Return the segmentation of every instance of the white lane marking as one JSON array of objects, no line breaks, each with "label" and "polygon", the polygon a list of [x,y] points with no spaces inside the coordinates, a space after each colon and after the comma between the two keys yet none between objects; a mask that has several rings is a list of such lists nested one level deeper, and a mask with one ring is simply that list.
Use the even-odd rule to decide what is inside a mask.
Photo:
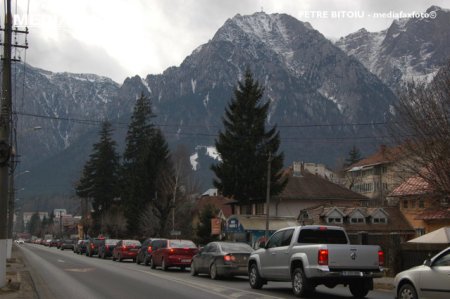
[{"label": "white lane marking", "polygon": [[57,259],[57,261],[61,263],[65,263],[65,261],[60,259]]}]

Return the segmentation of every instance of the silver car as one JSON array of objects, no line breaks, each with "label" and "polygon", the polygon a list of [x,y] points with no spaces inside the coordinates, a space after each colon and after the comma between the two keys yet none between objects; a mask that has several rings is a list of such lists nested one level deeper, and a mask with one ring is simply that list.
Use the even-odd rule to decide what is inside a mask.
[{"label": "silver car", "polygon": [[424,264],[404,271],[397,274],[394,280],[396,291],[397,299],[446,299],[450,298],[450,246],[430,259],[425,260]]}]

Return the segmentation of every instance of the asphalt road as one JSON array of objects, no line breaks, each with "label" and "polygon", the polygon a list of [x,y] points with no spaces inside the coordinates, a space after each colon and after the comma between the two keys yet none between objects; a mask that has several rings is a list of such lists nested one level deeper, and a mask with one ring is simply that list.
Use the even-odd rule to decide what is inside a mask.
[{"label": "asphalt road", "polygon": [[[290,283],[280,283],[270,282],[260,290],[254,290],[250,288],[247,278],[243,277],[214,281],[204,274],[193,278],[186,270],[185,272],[175,269],[164,272],[158,269],[153,270],[148,267],[125,261],[121,263],[78,255],[69,250],[61,251],[55,248],[50,248],[32,244],[25,244],[21,249],[34,273],[33,277],[41,298],[49,299],[56,298],[155,298],[162,299],[193,298],[197,299],[208,298],[232,298],[249,299],[260,298],[264,299],[275,298],[295,298],[292,293]],[[310,298],[323,299],[337,299],[352,298],[348,289],[340,286],[330,289],[320,286]],[[395,296],[391,291],[377,290],[369,292],[368,299],[391,299]]]}]

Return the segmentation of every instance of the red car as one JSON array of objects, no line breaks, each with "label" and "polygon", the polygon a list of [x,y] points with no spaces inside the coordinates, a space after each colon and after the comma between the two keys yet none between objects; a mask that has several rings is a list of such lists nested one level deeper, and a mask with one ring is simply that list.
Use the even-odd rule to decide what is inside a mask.
[{"label": "red car", "polygon": [[153,243],[153,249],[152,256],[150,262],[151,268],[154,269],[158,266],[161,266],[161,269],[165,271],[170,267],[180,267],[183,271],[186,267],[190,267],[193,255],[197,254],[198,250],[196,246],[192,241],[188,240],[158,240]]},{"label": "red car", "polygon": [[141,243],[137,240],[122,240],[118,242],[113,250],[112,255],[112,260],[114,261],[118,260],[120,262],[125,259],[131,259],[135,262],[136,261],[136,257],[141,246]]}]

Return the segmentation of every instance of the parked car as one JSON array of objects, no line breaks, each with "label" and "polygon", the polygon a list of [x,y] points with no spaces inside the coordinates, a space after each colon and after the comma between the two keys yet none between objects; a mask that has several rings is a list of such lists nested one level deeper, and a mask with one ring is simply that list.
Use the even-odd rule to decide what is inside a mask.
[{"label": "parked car", "polygon": [[364,298],[373,287],[373,278],[383,277],[384,254],[378,245],[354,245],[350,243],[347,235],[342,227],[330,226],[307,225],[286,228],[276,231],[262,247],[251,254],[248,265],[250,287],[258,290],[268,281],[288,281],[292,283],[292,289],[295,296],[301,297],[313,292],[316,286],[322,284],[333,289],[338,284],[348,285],[353,296],[357,298]]},{"label": "parked car", "polygon": [[449,298],[450,294],[450,246],[430,259],[424,261],[423,265],[418,266],[399,273],[394,277],[394,282],[396,294],[396,298],[400,299],[404,298],[413,299],[424,298],[440,299]]},{"label": "parked car", "polygon": [[118,242],[113,250],[112,256],[112,260],[114,261],[118,260],[120,262],[124,260],[125,259],[132,259],[134,263],[135,262],[137,254],[141,245],[141,243],[137,240],[122,240]]},{"label": "parked car", "polygon": [[80,254],[84,254],[86,251],[86,242],[89,241],[85,239],[83,240],[78,240],[78,241],[74,247],[74,253]]},{"label": "parked car", "polygon": [[59,239],[52,239],[48,242],[48,246],[51,247],[57,247],[57,245],[59,241]]},{"label": "parked car", "polygon": [[210,242],[201,251],[194,256],[190,267],[191,275],[195,276],[199,273],[204,273],[209,274],[212,279],[217,279],[221,277],[227,277],[239,275],[247,275],[248,273],[247,265],[250,255],[253,250],[248,244],[236,242]]},{"label": "parked car", "polygon": [[154,269],[159,266],[165,271],[170,267],[179,267],[183,270],[191,265],[192,257],[197,254],[198,250],[196,246],[192,241],[188,240],[163,240],[155,242],[150,263],[151,268]]},{"label": "parked car", "polygon": [[114,249],[119,240],[115,239],[105,239],[105,242],[101,243],[98,248],[98,257],[101,258],[105,259],[112,256],[113,249]]},{"label": "parked car", "polygon": [[136,263],[139,264],[144,263],[144,265],[148,266],[150,262],[153,250],[153,248],[152,243],[153,243],[158,240],[162,240],[164,239],[156,238],[148,238],[143,242],[141,247],[138,252],[136,259]]},{"label": "parked car", "polygon": [[98,248],[100,244],[104,243],[105,239],[103,238],[91,238],[87,240],[86,245],[86,253],[85,251],[86,256],[92,257],[93,255],[97,255],[98,253]]},{"label": "parked car", "polygon": [[57,241],[56,245],[57,249],[60,249],[61,246],[64,241],[64,239],[57,239]]},{"label": "parked car", "polygon": [[63,239],[61,243],[59,249],[61,250],[70,249],[74,250],[75,240],[71,239]]}]

